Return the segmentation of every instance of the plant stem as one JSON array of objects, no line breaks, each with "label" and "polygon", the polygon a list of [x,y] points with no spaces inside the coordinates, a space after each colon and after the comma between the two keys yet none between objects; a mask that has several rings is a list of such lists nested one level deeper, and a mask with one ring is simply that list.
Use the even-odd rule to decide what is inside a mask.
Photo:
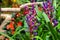
[{"label": "plant stem", "polygon": [[13,39],[6,34],[5,34],[2,32],[0,32],[1,35],[3,35],[11,40],[15,40]]},{"label": "plant stem", "polygon": [[25,30],[25,28],[22,29],[15,33],[12,37],[14,37],[18,34],[19,34],[20,31]]}]

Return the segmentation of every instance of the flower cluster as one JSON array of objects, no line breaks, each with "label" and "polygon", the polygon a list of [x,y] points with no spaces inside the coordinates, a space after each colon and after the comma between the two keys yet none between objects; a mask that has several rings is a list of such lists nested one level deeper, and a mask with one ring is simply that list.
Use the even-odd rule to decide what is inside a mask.
[{"label": "flower cluster", "polygon": [[54,25],[52,26],[56,26],[58,23],[58,21],[53,19],[53,14],[52,13],[54,10],[52,5],[50,4],[52,4],[51,0],[47,0],[47,2],[43,2],[43,8],[45,12],[48,16],[48,18],[49,18],[51,22],[53,22]]},{"label": "flower cluster", "polygon": [[[16,18],[20,18],[20,16],[23,16],[18,12],[17,11],[15,15],[14,13],[14,15],[11,19],[11,20],[7,26],[6,27],[7,30],[11,30],[11,32],[12,36],[15,32],[15,25],[17,25],[17,27],[16,28],[20,26],[22,26],[22,22],[20,21],[16,22],[15,20],[19,20]],[[17,4],[13,4],[12,7],[14,8],[18,8],[18,5]]]},{"label": "flower cluster", "polygon": [[34,5],[32,5],[32,7],[30,11],[29,10],[29,14],[26,15],[26,20],[28,25],[29,25],[30,32],[31,38],[33,34],[35,36],[39,33],[33,31],[36,30],[37,30],[39,25],[41,24],[37,22],[37,18],[35,17],[36,15],[36,10],[34,9]]},{"label": "flower cluster", "polygon": [[14,27],[14,23],[15,22],[11,21],[10,24],[8,24],[6,28],[7,28],[8,31],[9,29],[13,32],[10,33],[14,34],[14,29],[15,31]]},{"label": "flower cluster", "polygon": [[48,15],[49,19],[51,19],[51,14],[53,11],[53,6],[50,4],[52,4],[50,0],[47,0],[47,2],[43,2],[43,8],[46,14]]},{"label": "flower cluster", "polygon": [[11,34],[14,34],[15,30],[15,26],[14,26],[16,23],[17,27],[16,28],[20,26],[22,26],[22,22],[20,21],[17,22],[17,24],[14,20],[14,18],[12,18],[11,21],[6,27],[7,30],[11,30]]}]

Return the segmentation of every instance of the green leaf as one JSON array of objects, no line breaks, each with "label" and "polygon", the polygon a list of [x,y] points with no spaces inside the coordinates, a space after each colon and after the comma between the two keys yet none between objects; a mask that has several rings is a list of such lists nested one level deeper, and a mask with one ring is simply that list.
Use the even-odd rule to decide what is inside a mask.
[{"label": "green leaf", "polygon": [[42,12],[38,10],[38,6],[37,5],[35,9],[37,13],[37,15],[38,17],[42,17]]},{"label": "green leaf", "polygon": [[24,23],[24,27],[28,27],[28,25],[25,19]]},{"label": "green leaf", "polygon": [[59,29],[60,29],[60,23],[57,24],[59,25],[55,26]]},{"label": "green leaf", "polygon": [[23,4],[27,2],[31,2],[28,0],[17,0],[18,5],[19,4]]},{"label": "green leaf", "polygon": [[46,36],[46,40],[49,40],[49,36]]},{"label": "green leaf", "polygon": [[58,21],[60,21],[60,17],[59,16]]},{"label": "green leaf", "polygon": [[38,35],[41,36],[42,31],[43,27],[42,29],[43,24],[41,24],[38,28]]},{"label": "green leaf", "polygon": [[22,29],[16,32],[15,33],[12,37],[14,37],[18,34],[21,33],[19,32],[26,29],[27,28],[22,28]]},{"label": "green leaf", "polygon": [[54,8],[56,9],[56,0],[54,0],[53,3]]},{"label": "green leaf", "polygon": [[39,22],[41,20],[37,15],[36,17]]},{"label": "green leaf", "polygon": [[20,0],[16,0],[18,4],[22,4],[24,3]]},{"label": "green leaf", "polygon": [[42,40],[42,38],[38,36],[35,36],[34,38]]},{"label": "green leaf", "polygon": [[42,14],[46,22],[50,22],[50,21],[47,15],[43,12]]},{"label": "green leaf", "polygon": [[55,30],[50,22],[48,24],[48,28],[50,31],[53,37],[53,39],[58,40],[60,39],[58,34],[56,30]]},{"label": "green leaf", "polygon": [[59,7],[56,13],[59,18],[60,16],[60,7]]}]

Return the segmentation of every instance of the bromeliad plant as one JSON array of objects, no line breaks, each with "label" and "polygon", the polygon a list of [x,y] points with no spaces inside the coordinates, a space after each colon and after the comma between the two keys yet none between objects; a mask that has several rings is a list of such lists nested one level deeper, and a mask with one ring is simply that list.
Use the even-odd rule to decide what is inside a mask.
[{"label": "bromeliad plant", "polygon": [[[8,40],[60,40],[60,33],[59,33],[60,31],[59,30],[60,29],[60,16],[58,14],[60,14],[59,12],[59,7],[58,10],[56,11],[56,6],[52,4],[56,4],[56,0],[55,0],[51,2],[50,0],[48,0],[46,2],[43,2],[43,4],[42,5],[34,5],[34,4],[30,5],[30,6],[25,6],[24,9],[22,9],[20,12],[16,12],[15,14],[12,14],[12,18],[11,18],[11,21],[10,21],[5,25],[4,30],[7,30],[5,31],[5,34],[1,32],[0,32],[0,34],[4,35]],[[37,1],[34,0],[31,0],[31,1],[27,0],[27,2],[31,2],[31,3],[34,3],[40,0],[37,0]],[[21,2],[21,4],[24,4],[23,2],[26,2],[26,1],[23,1],[23,0],[20,1]],[[54,2],[54,3],[51,3]],[[23,1],[23,2],[22,2]],[[17,6],[18,7],[18,6]],[[58,11],[58,12],[57,12]]]}]

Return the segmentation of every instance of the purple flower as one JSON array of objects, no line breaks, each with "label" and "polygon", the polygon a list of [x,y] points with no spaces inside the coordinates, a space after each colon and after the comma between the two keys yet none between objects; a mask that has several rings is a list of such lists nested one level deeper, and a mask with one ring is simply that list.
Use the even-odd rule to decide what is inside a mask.
[{"label": "purple flower", "polygon": [[43,2],[43,8],[45,8],[45,10],[48,6],[46,2]]},{"label": "purple flower", "polygon": [[34,29],[32,30],[37,30],[39,28],[36,26],[32,28]]},{"label": "purple flower", "polygon": [[43,9],[45,10],[49,8],[51,9],[51,1],[49,0],[46,1],[48,2],[43,2]]},{"label": "purple flower", "polygon": [[23,7],[26,9],[24,10],[28,10],[29,9],[28,6]]},{"label": "purple flower", "polygon": [[34,8],[34,5],[32,5],[31,11],[33,14],[37,12],[36,11]]},{"label": "purple flower", "polygon": [[29,20],[30,16],[28,14],[26,17],[26,21],[29,22]]},{"label": "purple flower", "polygon": [[57,20],[53,20],[54,23],[58,23],[58,21]]},{"label": "purple flower", "polygon": [[54,7],[52,5],[50,10],[53,11],[54,11]]},{"label": "purple flower", "polygon": [[50,16],[51,13],[48,9],[48,13]]},{"label": "purple flower", "polygon": [[32,18],[34,18],[34,15],[31,15]]},{"label": "purple flower", "polygon": [[33,27],[34,26],[34,22],[31,22],[31,26]]},{"label": "purple flower", "polygon": [[[34,9],[34,5],[32,5],[32,9],[30,11],[31,13],[26,16],[28,25],[29,25],[30,32],[33,32],[34,36],[35,36],[39,33],[35,32],[32,31],[36,29],[37,30],[38,29],[38,25],[39,25],[41,24],[35,25],[37,22],[38,24],[37,19],[35,16],[36,14],[36,10]],[[34,38],[33,40],[35,40]]]},{"label": "purple flower", "polygon": [[30,10],[34,10],[34,5],[32,5],[32,9]]},{"label": "purple flower", "polygon": [[58,23],[58,21],[54,19],[53,22],[55,27]]},{"label": "purple flower", "polygon": [[37,36],[39,34],[37,32],[33,32],[34,36]]},{"label": "purple flower", "polygon": [[34,22],[31,23],[34,25]]}]

